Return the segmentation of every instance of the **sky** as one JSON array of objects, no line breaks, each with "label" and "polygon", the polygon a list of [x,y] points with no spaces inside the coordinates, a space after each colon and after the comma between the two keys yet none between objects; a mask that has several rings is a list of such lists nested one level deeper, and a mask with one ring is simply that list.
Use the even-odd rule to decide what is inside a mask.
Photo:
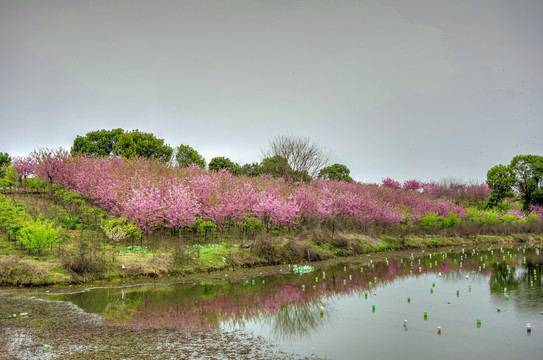
[{"label": "sky", "polygon": [[42,0],[0,0],[0,151],[21,157],[39,148],[70,148],[75,137],[94,130],[121,128],[152,133],[172,146],[190,145],[209,161],[216,156],[226,156],[240,164],[260,161],[262,151],[273,137],[281,135],[308,137],[333,154],[334,162],[345,164],[356,181],[379,182],[384,178],[431,180],[453,179],[468,182],[484,182],[488,169],[497,164],[508,164],[516,154],[543,154],[543,0],[358,0],[154,0],[64,1]]}]

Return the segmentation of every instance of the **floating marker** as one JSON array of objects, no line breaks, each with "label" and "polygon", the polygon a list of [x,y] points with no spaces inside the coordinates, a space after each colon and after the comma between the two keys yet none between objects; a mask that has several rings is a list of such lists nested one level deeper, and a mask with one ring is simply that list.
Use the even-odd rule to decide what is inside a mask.
[{"label": "floating marker", "polygon": [[427,311],[424,311],[424,320],[427,320],[427,315],[428,317],[427,312]]},{"label": "floating marker", "polygon": [[321,316],[322,317],[324,313],[324,307],[321,306],[320,308],[320,312]]},{"label": "floating marker", "polygon": [[344,279],[343,282],[344,285],[346,285],[346,279]]},{"label": "floating marker", "polygon": [[403,326],[406,327],[407,327],[407,321],[405,318],[403,321]]},{"label": "floating marker", "polygon": [[430,294],[433,294],[433,288],[430,289]]},{"label": "floating marker", "polygon": [[497,308],[497,311],[498,313],[502,311],[501,310],[500,308]]},{"label": "floating marker", "polygon": [[481,320],[482,319],[478,318],[476,320],[478,326],[482,325],[481,324]]},{"label": "floating marker", "polygon": [[459,290],[457,290],[456,293],[457,297],[459,297]]},{"label": "floating marker", "polygon": [[435,287],[435,282],[433,282],[432,285],[432,287]]},{"label": "floating marker", "polygon": [[375,305],[372,305],[372,312],[375,312]]},{"label": "floating marker", "polygon": [[441,334],[441,328],[439,325],[437,328],[437,332],[440,336]]},{"label": "floating marker", "polygon": [[527,325],[527,332],[530,333],[531,331],[531,324],[529,323],[525,324]]},{"label": "floating marker", "polygon": [[507,294],[505,297],[506,301],[509,301],[509,297]]},{"label": "floating marker", "polygon": [[369,286],[371,289],[372,285],[372,282],[369,282]]},{"label": "floating marker", "polygon": [[[411,300],[409,296],[407,299],[408,304],[409,303],[410,303]],[[543,312],[542,313],[543,315]]]}]

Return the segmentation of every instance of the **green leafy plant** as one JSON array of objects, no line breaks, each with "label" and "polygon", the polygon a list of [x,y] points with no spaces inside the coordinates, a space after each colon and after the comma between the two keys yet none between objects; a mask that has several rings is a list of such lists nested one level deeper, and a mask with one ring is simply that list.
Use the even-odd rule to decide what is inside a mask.
[{"label": "green leafy plant", "polygon": [[199,234],[204,234],[204,239],[208,240],[207,239],[208,232],[212,234],[216,232],[217,228],[217,227],[212,221],[199,219],[195,221],[194,226]]},{"label": "green leafy plant", "polygon": [[457,214],[453,212],[449,212],[448,216],[447,218],[443,218],[442,223],[443,227],[448,228],[452,227],[459,223],[461,220],[457,215]]},{"label": "green leafy plant", "polygon": [[47,220],[43,220],[40,216],[37,221],[26,222],[20,231],[20,240],[27,249],[34,249],[37,251],[37,255],[40,256],[43,249],[59,242],[60,238],[58,236],[59,229],[55,228],[52,223]]},{"label": "green leafy plant", "polygon": [[133,223],[129,221],[125,218],[120,217],[101,221],[103,222],[101,227],[105,234],[107,238],[115,242],[118,242],[125,239],[129,238],[133,239],[137,239],[141,238],[142,234],[138,227]]}]

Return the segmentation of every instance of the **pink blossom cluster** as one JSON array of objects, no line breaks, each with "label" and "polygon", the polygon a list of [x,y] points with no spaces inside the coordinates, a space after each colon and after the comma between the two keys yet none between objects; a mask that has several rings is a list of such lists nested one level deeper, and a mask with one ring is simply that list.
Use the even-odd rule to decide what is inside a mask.
[{"label": "pink blossom cluster", "polygon": [[464,209],[447,199],[437,199],[422,193],[401,188],[323,180],[315,180],[309,183],[294,183],[268,176],[252,177],[235,177],[227,171],[213,172],[196,167],[182,168],[170,167],[157,161],[144,159],[101,158],[77,156],[62,156],[56,159],[43,156],[34,158],[33,172],[84,196],[107,211],[110,215],[124,217],[137,224],[141,231],[147,234],[160,227],[177,228],[191,226],[196,219],[210,220],[222,228],[246,221],[248,217],[255,217],[268,226],[282,225],[290,229],[305,221],[350,220],[362,226],[371,223],[394,225],[406,220],[418,221],[423,214],[436,213],[446,217],[452,212],[462,217]]},{"label": "pink blossom cluster", "polygon": [[445,198],[455,201],[481,202],[486,200],[490,195],[491,190],[486,183],[478,184],[469,184],[455,183],[453,182],[441,184],[436,182],[422,182],[415,179],[406,180],[402,183],[399,182],[390,178],[386,178],[382,180],[382,186],[387,188],[402,189],[422,192],[428,195],[436,197]]},{"label": "pink blossom cluster", "polygon": [[542,206],[532,205],[529,209],[531,213],[532,213],[536,214],[539,219],[542,220],[543,220],[543,208]]},{"label": "pink blossom cluster", "polygon": [[30,156],[26,156],[28,157],[16,157],[12,160],[12,164],[14,168],[14,169],[18,174],[24,178],[26,178],[32,175],[34,175],[34,159]]}]

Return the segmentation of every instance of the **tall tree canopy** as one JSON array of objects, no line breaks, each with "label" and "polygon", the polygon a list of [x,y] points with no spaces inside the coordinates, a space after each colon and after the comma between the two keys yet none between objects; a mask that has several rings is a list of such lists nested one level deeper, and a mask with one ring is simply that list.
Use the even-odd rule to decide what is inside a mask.
[{"label": "tall tree canopy", "polygon": [[195,164],[205,169],[206,164],[205,160],[196,150],[189,146],[181,144],[177,149],[175,157],[178,166],[183,167],[187,167],[191,164]]},{"label": "tall tree canopy", "polygon": [[1,153],[0,151],[0,178],[4,177],[6,172],[6,170],[10,165],[12,160],[8,153]]},{"label": "tall tree canopy", "polygon": [[286,180],[293,181],[298,181],[309,182],[311,178],[306,171],[294,171],[290,166],[285,158],[280,156],[276,156],[272,157],[263,159],[261,169],[261,174],[269,174],[277,178],[282,177]]},{"label": "tall tree canopy", "polygon": [[107,130],[98,130],[89,132],[84,136],[77,136],[74,140],[71,150],[71,154],[79,154],[104,157],[112,155],[115,146],[120,135],[124,133],[123,129],[117,128],[119,129]]},{"label": "tall tree canopy", "polygon": [[156,137],[150,133],[146,133],[135,130],[130,132],[124,132],[117,137],[115,146],[113,148],[113,154],[121,156],[125,158],[139,157],[157,159],[166,162],[170,160],[173,150],[169,145],[164,144],[164,140]]},{"label": "tall tree canopy", "polygon": [[501,164],[493,167],[487,172],[487,178],[486,182],[491,190],[491,194],[488,203],[489,207],[495,207],[510,194],[512,194],[512,189],[516,182],[515,173],[510,166],[502,165]]},{"label": "tall tree canopy", "polygon": [[288,164],[295,173],[301,174],[305,171],[311,178],[315,177],[319,170],[330,163],[331,155],[326,151],[317,143],[312,141],[307,137],[285,136],[279,136],[272,139],[269,143],[269,147],[261,152],[264,158],[272,158],[276,156],[280,156],[286,159]]},{"label": "tall tree canopy", "polygon": [[532,205],[536,205],[543,206],[543,156],[533,155],[517,155],[512,160],[510,166],[516,175],[516,184],[521,195],[524,208],[527,209]]},{"label": "tall tree canopy", "polygon": [[210,161],[209,166],[209,170],[216,171],[218,171],[222,169],[226,169],[230,171],[233,175],[237,175],[238,173],[238,166],[228,158],[226,157],[215,157]]},{"label": "tall tree canopy", "polygon": [[321,169],[317,178],[324,179],[343,181],[351,182],[354,180],[350,176],[350,170],[346,165],[336,163],[330,166],[325,167]]},{"label": "tall tree canopy", "polygon": [[276,178],[283,177],[287,177],[292,175],[292,170],[287,161],[287,159],[281,156],[276,156],[272,157],[262,159],[261,174],[269,174]]},{"label": "tall tree canopy", "polygon": [[262,165],[263,164],[254,162],[254,163],[249,164],[248,162],[239,168],[239,175],[243,175],[251,177],[256,177],[262,174]]}]

